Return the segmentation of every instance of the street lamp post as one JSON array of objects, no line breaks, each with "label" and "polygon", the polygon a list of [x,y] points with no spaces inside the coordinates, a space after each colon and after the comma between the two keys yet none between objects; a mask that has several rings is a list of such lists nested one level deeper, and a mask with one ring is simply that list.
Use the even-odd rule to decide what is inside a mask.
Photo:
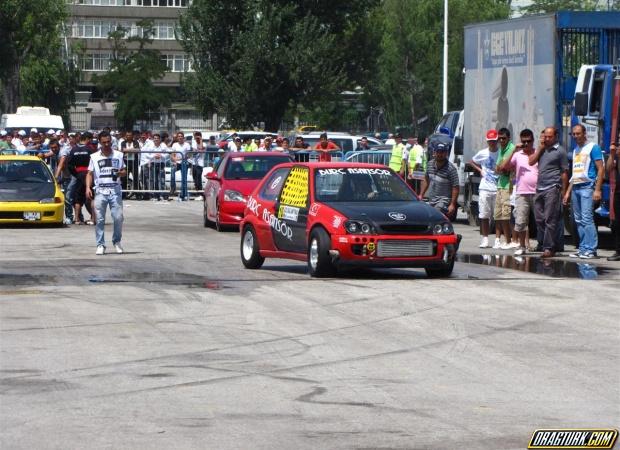
[{"label": "street lamp post", "polygon": [[447,112],[448,102],[448,0],[444,0],[444,35],[443,58],[443,98],[442,111],[444,115]]}]

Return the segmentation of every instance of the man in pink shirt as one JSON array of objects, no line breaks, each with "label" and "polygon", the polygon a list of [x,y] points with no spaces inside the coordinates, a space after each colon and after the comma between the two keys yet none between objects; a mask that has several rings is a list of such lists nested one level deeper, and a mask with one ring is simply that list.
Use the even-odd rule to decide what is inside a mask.
[{"label": "man in pink shirt", "polygon": [[526,238],[529,220],[530,212],[533,208],[534,197],[538,178],[538,164],[532,165],[529,164],[529,158],[534,152],[534,136],[532,131],[528,129],[523,129],[520,134],[520,143],[516,145],[516,149],[510,160],[506,162],[504,169],[515,169],[515,180],[514,189],[516,189],[516,199],[514,212],[515,220],[515,230],[518,234],[519,238],[519,248],[515,251],[515,255],[523,255],[527,252]]}]

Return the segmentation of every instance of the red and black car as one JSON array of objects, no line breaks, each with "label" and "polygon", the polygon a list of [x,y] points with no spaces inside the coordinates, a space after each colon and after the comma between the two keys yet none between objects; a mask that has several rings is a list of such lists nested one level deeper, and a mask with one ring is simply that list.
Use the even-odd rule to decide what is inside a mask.
[{"label": "red and black car", "polygon": [[405,182],[389,168],[380,165],[343,163],[293,163],[276,166],[261,182],[248,199],[241,225],[241,259],[246,268],[259,269],[266,258],[285,258],[307,262],[311,277],[319,277],[333,275],[339,267],[350,266],[393,267],[423,267],[429,276],[449,276],[452,272],[460,238],[456,235],[450,222],[444,215],[420,200]]}]

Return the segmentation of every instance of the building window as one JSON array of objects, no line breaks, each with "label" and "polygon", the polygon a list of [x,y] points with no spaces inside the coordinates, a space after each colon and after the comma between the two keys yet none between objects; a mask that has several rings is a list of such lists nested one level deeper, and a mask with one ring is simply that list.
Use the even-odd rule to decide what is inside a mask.
[{"label": "building window", "polygon": [[81,62],[80,66],[83,71],[108,71],[110,67],[111,54],[107,53],[89,53],[80,58]]},{"label": "building window", "polygon": [[[134,22],[124,22],[92,20],[79,19],[72,24],[72,37],[77,38],[83,38],[104,39],[108,38],[109,33],[116,30],[121,27],[127,30],[127,36],[143,36],[143,29]],[[172,21],[167,21],[154,23],[152,39],[157,40],[175,40],[175,35],[176,23]]]},{"label": "building window", "polygon": [[184,54],[162,54],[161,59],[167,66],[169,72],[181,72],[192,71],[191,60],[188,55]]}]

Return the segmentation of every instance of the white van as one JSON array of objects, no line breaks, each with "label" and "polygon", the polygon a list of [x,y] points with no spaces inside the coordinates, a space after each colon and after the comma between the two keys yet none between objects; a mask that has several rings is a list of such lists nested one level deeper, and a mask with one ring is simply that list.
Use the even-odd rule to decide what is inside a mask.
[{"label": "white van", "polygon": [[8,130],[22,129],[28,132],[31,128],[35,128],[40,131],[64,129],[65,127],[61,116],[57,115],[51,115],[48,108],[42,107],[20,106],[15,114],[3,114],[0,120],[0,128]]}]

